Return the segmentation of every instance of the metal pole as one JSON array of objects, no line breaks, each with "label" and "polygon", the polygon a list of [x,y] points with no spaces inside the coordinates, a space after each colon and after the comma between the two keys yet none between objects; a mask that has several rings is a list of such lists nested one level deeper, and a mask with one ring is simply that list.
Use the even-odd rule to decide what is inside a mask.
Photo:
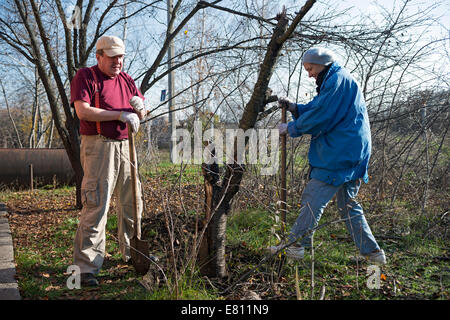
[{"label": "metal pole", "polygon": [[[126,43],[127,35],[127,26],[128,22],[127,15],[127,0],[124,0],[123,7],[123,17],[124,21],[122,33],[122,39],[124,44]],[[125,58],[124,56],[123,62],[125,65]]]},{"label": "metal pole", "polygon": [[33,164],[31,164],[29,165],[30,177],[30,183],[31,191],[35,190],[34,189],[34,179],[33,174],[34,176],[33,171]]},{"label": "metal pole", "polygon": [[[174,102],[173,98],[174,88],[174,73],[172,70],[168,75],[168,94],[167,94],[169,114],[169,126],[171,135],[170,144],[170,151],[172,161],[173,159],[173,148],[176,143],[175,139],[176,139],[175,135],[176,125],[176,118],[174,112]],[[170,21],[172,17],[173,7],[173,0],[167,0],[167,13],[168,33],[169,36],[172,32],[172,28],[170,24]],[[169,42],[168,57],[168,69],[171,69],[173,64],[172,59],[174,56],[174,50],[173,41]]]}]

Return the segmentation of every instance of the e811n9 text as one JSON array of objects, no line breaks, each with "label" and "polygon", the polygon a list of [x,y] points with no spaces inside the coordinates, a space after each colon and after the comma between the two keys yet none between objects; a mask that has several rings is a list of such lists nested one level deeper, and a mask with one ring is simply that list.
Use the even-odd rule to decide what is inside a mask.
[{"label": "e811n9 text", "polygon": [[267,315],[269,312],[269,306],[267,305],[233,305],[227,304],[225,307],[225,314],[228,315]]}]

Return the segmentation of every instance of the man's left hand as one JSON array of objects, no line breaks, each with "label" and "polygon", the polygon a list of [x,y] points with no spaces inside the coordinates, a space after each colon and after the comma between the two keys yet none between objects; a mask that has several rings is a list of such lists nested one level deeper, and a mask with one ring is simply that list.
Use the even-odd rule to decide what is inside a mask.
[{"label": "man's left hand", "polygon": [[147,113],[143,99],[138,96],[134,96],[134,97],[130,99],[130,103],[133,108],[138,116],[140,120],[143,120],[145,117]]},{"label": "man's left hand", "polygon": [[290,100],[290,99],[286,97],[282,97],[278,100],[280,108],[285,108],[289,111],[290,111],[292,115],[296,118],[298,118],[297,104]]}]

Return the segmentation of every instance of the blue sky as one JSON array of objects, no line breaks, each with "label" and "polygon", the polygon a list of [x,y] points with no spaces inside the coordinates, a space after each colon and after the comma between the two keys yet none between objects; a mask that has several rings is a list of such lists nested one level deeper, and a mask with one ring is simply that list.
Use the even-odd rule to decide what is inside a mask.
[{"label": "blue sky", "polygon": [[[344,18],[351,21],[352,17],[358,18],[362,15],[368,15],[376,22],[381,20],[380,4],[387,12],[391,12],[395,9],[398,9],[405,2],[402,0],[378,0],[374,1],[354,0],[318,0],[305,18],[306,19],[323,14],[329,14],[335,9],[336,12],[353,7]],[[448,30],[449,26],[450,6],[450,0],[440,5],[439,10],[434,10],[433,14],[438,20],[440,24],[445,26]],[[294,14],[307,0],[277,0],[274,11],[279,12],[284,4],[288,9],[288,14]],[[418,12],[438,2],[434,0],[411,0],[411,6],[409,10],[412,12]],[[151,93],[148,94],[148,101],[154,103],[158,103],[159,93],[161,88],[165,87],[167,81],[163,80],[154,87]],[[433,30],[436,30],[425,34],[428,39],[423,39],[424,42],[429,41],[429,37],[444,37],[447,35],[443,34],[442,28],[437,28]],[[273,5],[272,0],[269,0],[270,5]],[[272,15],[273,11],[269,14]]]},{"label": "blue sky", "polygon": [[[356,17],[361,14],[370,14],[370,17],[376,20],[376,16],[379,9],[375,4],[380,4],[390,11],[395,7],[399,7],[405,1],[401,0],[379,0],[375,1],[363,0],[318,0],[305,18],[319,15],[323,12],[330,12],[332,6],[339,11],[343,9],[353,7],[349,17],[355,16]],[[443,28],[438,29],[440,34],[431,32],[426,34],[427,37],[437,36],[435,37],[449,36],[448,31],[450,27],[450,1],[441,1],[442,5],[433,13],[438,18],[438,22],[448,30],[446,35]],[[300,8],[307,0],[276,0],[278,10],[275,8],[278,12],[284,4],[289,8],[288,12],[292,14]],[[161,81],[147,94],[148,100],[155,104],[159,103],[160,90],[166,87],[166,79]],[[417,10],[418,6],[422,8],[427,7],[435,3],[435,0],[412,0],[413,5],[411,10]],[[130,30],[129,37],[140,36],[142,33]],[[165,24],[165,13],[161,13],[161,25]],[[157,28],[158,24],[152,23],[151,28]],[[272,5],[274,0],[266,0]],[[75,2],[70,0],[69,3]]]}]

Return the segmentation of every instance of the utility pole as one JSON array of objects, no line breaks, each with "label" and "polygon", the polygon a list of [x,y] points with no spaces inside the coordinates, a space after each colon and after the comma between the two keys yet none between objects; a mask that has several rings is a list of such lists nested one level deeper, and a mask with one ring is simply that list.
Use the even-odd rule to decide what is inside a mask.
[{"label": "utility pole", "polygon": [[[167,95],[169,112],[169,127],[171,135],[170,142],[170,153],[172,161],[175,159],[173,153],[176,142],[175,129],[176,131],[176,119],[174,111],[174,101],[173,97],[174,89],[174,73],[172,70],[168,75],[168,91]],[[169,23],[172,17],[173,9],[173,0],[167,0],[167,12],[168,34],[169,37],[172,33],[172,25]],[[168,56],[168,69],[170,70],[173,64],[172,59],[174,56],[174,50],[173,41],[170,41],[169,45]]]},{"label": "utility pole", "polygon": [[127,27],[128,23],[127,14],[127,4],[128,0],[124,0],[123,6],[123,10],[122,17],[124,20],[122,34],[122,39],[125,44],[127,37]]}]

